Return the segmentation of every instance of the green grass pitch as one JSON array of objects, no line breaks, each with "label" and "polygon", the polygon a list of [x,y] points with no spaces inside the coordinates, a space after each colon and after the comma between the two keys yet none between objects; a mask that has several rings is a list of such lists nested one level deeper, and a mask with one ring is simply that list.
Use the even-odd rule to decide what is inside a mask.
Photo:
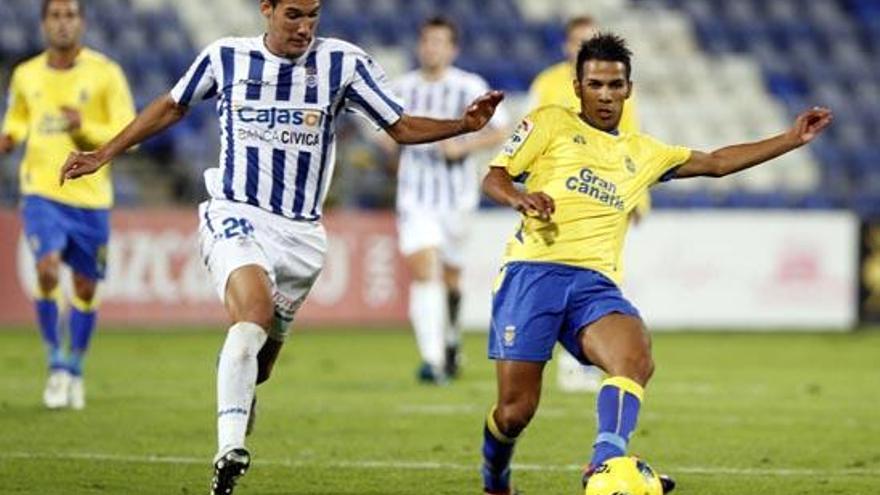
[{"label": "green grass pitch", "polygon": [[[808,494],[877,495],[880,485],[880,331],[845,335],[661,334],[654,337],[657,369],[631,450],[644,456],[659,470],[678,476],[680,495],[804,495]],[[255,457],[251,472],[243,479],[236,494],[388,494],[480,494],[478,471],[482,420],[495,395],[493,368],[485,358],[485,336],[468,335],[466,375],[451,387],[429,388],[415,384],[416,350],[409,333],[343,330],[327,332],[309,331],[294,334],[279,360],[273,379],[259,388],[258,424],[248,443]],[[214,364],[223,332],[104,332],[98,335],[86,365],[88,405],[85,411],[46,412],[39,401],[44,379],[42,349],[35,331],[0,332],[0,494],[207,494],[214,446]],[[555,366],[549,366],[542,406],[516,450],[514,480],[527,495],[579,494],[579,466],[587,459],[594,430],[594,396],[561,394],[555,387]]]}]

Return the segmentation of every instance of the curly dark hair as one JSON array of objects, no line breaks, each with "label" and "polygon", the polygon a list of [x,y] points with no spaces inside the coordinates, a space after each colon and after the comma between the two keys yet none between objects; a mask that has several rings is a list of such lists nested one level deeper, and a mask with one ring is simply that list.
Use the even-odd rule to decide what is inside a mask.
[{"label": "curly dark hair", "polygon": [[578,80],[582,80],[584,71],[584,63],[590,60],[597,60],[606,61],[619,62],[624,63],[627,81],[631,76],[631,61],[632,53],[626,44],[626,41],[621,37],[612,33],[600,33],[583,43],[583,44],[578,54],[576,71]]}]

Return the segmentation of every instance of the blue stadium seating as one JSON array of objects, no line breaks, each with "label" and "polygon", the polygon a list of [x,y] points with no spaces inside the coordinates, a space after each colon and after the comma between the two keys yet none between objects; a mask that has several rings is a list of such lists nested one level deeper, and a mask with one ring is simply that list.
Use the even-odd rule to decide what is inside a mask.
[{"label": "blue stadium seating", "polygon": [[[862,212],[880,209],[880,0],[736,0],[633,0],[636,5],[664,5],[689,15],[702,48],[712,54],[738,53],[752,55],[763,68],[766,87],[793,114],[812,104],[830,105],[836,112],[835,127],[812,148],[822,165],[823,189],[807,196],[791,197],[763,194],[659,191],[656,204],[671,207],[795,207],[812,208],[848,206]],[[321,32],[369,45],[412,46],[420,22],[427,16],[444,13],[462,23],[462,55],[458,64],[485,75],[494,88],[522,92],[540,69],[561,57],[559,47],[564,34],[557,23],[537,23],[523,18],[514,0],[483,0],[477,3],[454,0],[371,0],[367,10],[361,0],[326,2]],[[145,105],[178,78],[196,54],[196,47],[172,7],[145,12],[136,11],[129,0],[90,0],[88,14],[90,24],[88,43],[118,60],[128,74],[139,108]],[[215,159],[216,132],[208,106],[200,106],[185,124],[145,144],[142,149],[157,156],[170,156],[183,150],[194,171]],[[0,4],[0,68],[40,49],[41,40],[31,27],[39,22],[39,2],[28,0],[3,0]]]}]

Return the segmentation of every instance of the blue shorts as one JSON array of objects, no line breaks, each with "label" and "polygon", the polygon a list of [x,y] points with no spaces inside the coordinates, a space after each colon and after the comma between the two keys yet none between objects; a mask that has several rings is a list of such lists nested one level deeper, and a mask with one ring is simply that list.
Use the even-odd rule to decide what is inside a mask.
[{"label": "blue shorts", "polygon": [[40,260],[51,253],[59,253],[63,261],[76,272],[93,280],[103,279],[105,274],[107,246],[109,239],[109,209],[100,209],[78,208],[37,196],[24,196],[22,207],[22,216],[26,238],[36,260]]},{"label": "blue shorts", "polygon": [[613,312],[639,317],[637,309],[625,298],[614,282],[596,271],[553,263],[523,262],[512,262],[505,266],[500,285],[494,295],[488,347],[488,354],[491,359],[520,361],[545,362],[551,360],[554,344],[558,342],[583,364],[590,364],[579,343],[580,333],[586,326]]}]

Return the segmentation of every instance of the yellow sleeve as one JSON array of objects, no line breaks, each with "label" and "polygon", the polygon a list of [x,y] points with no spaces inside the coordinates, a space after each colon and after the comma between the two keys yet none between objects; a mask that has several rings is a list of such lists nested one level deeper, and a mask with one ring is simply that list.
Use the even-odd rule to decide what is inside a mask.
[{"label": "yellow sleeve", "polygon": [[690,159],[692,150],[685,147],[668,145],[654,138],[642,135],[643,143],[650,157],[650,164],[645,173],[650,173],[650,184],[666,181],[672,178],[670,172]]},{"label": "yellow sleeve", "polygon": [[28,134],[28,125],[29,113],[22,89],[21,78],[18,69],[13,74],[10,84],[8,102],[8,109],[0,133],[9,135],[16,144],[20,143],[25,140]]},{"label": "yellow sleeve", "polygon": [[120,67],[116,63],[107,67],[107,76],[108,80],[103,94],[104,104],[107,111],[107,120],[99,121],[92,119],[83,118],[82,125],[75,137],[79,141],[83,141],[89,149],[94,149],[108,142],[128,124],[135,118],[135,112],[133,100],[127,81]]},{"label": "yellow sleeve", "polygon": [[504,167],[511,177],[517,177],[530,171],[532,165],[545,150],[550,141],[551,132],[542,121],[540,110],[530,114],[524,118],[502,148],[501,152],[492,160],[491,167]]}]

